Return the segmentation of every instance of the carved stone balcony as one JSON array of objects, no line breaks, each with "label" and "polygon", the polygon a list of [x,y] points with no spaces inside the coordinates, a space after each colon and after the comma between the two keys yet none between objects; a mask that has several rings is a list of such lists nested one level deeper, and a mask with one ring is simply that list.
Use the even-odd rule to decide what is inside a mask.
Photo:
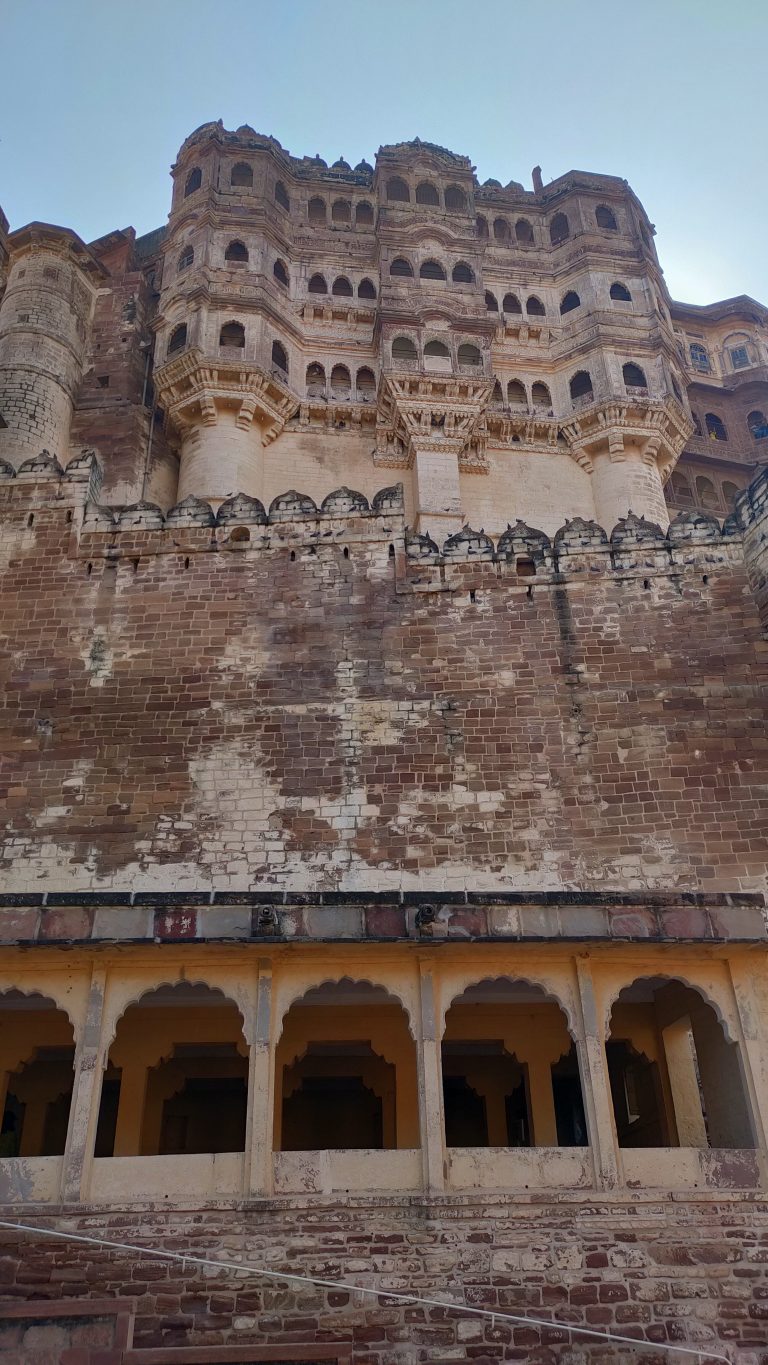
[{"label": "carved stone balcony", "polygon": [[197,425],[212,425],[217,421],[217,409],[236,411],[236,427],[248,430],[255,422],[260,429],[262,445],[267,445],[279,435],[288,419],[298,409],[299,401],[288,387],[286,378],[244,358],[238,348],[226,347],[215,357],[207,357],[198,347],[186,350],[158,369],[154,377],[158,404],[164,409],[169,430],[180,433]]}]

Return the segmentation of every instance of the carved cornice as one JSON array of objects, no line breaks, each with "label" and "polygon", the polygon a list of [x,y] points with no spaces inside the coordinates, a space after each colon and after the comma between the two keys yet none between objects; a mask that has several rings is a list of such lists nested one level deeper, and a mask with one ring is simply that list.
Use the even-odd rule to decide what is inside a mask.
[{"label": "carved cornice", "polygon": [[484,414],[493,388],[493,380],[483,375],[429,374],[422,372],[390,371],[381,376],[379,387],[376,463],[393,466],[410,466],[418,452],[454,453],[461,468],[469,472],[486,472]]},{"label": "carved cornice", "polygon": [[639,395],[595,400],[573,414],[559,425],[571,454],[581,466],[591,471],[594,456],[607,451],[612,461],[622,461],[631,450],[638,450],[644,462],[658,467],[663,478],[667,476],[679,457],[693,430],[693,424],[682,406],[670,397],[655,399]]},{"label": "carved cornice", "polygon": [[231,357],[208,358],[196,347],[182,353],[156,371],[154,377],[158,404],[165,410],[167,425],[171,431],[182,432],[194,426],[216,424],[217,406],[237,410],[237,426],[247,429],[256,418],[260,426],[263,445],[268,445],[280,434],[286,422],[299,408],[299,400],[276,374],[268,372],[255,363]]}]

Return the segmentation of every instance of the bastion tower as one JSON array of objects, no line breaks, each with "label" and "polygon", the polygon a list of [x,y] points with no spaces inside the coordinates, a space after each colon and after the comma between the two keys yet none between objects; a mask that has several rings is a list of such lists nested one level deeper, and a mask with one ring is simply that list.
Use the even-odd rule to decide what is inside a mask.
[{"label": "bastion tower", "polygon": [[479,183],[469,158],[420,140],[381,146],[372,163],[293,156],[271,137],[212,121],[189,135],[175,160],[168,223],[140,237],[126,226],[86,244],[67,227],[0,223],[0,1353],[6,1365],[551,1365],[665,1365],[677,1358],[766,1365],[768,1197],[768,309],[745,295],[699,307],[669,298],[647,214],[623,178],[573,171],[549,183]]}]

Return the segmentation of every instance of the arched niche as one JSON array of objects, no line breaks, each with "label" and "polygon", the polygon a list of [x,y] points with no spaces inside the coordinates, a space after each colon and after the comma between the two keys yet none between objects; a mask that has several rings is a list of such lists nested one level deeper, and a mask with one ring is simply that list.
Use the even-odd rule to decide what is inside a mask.
[{"label": "arched niche", "polygon": [[65,1147],[74,1080],[75,1037],[72,1022],[65,1010],[48,994],[11,988],[0,993],[0,1157],[36,1157],[62,1155]]}]

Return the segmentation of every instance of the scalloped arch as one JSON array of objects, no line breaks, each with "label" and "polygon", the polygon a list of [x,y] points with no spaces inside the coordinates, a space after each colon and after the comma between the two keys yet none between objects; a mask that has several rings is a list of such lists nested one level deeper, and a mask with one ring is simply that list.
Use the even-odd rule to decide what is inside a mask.
[{"label": "scalloped arch", "polygon": [[124,1004],[112,1022],[111,1031],[105,1047],[104,1055],[106,1059],[115,1040],[120,1022],[130,1009],[138,1004],[148,995],[154,994],[165,987],[175,989],[180,986],[203,986],[213,994],[220,997],[223,1003],[230,1004],[237,1010],[241,1025],[241,1031],[245,1040],[250,1041],[247,1037],[245,1026],[245,1018],[242,1007],[232,996],[227,994],[221,987],[212,985],[202,978],[177,977],[169,978],[154,982],[145,989],[141,989]]},{"label": "scalloped arch", "polygon": [[43,1002],[49,1002],[54,1005],[56,1011],[64,1014],[68,1020],[73,1032],[73,1042],[77,1042],[78,1037],[77,1022],[73,1017],[68,1007],[58,999],[54,994],[47,990],[42,990],[35,987],[26,988],[23,986],[15,985],[0,989],[0,1011],[3,1007],[3,1001],[4,997],[14,993],[29,999],[36,997]]},{"label": "scalloped arch", "polygon": [[411,1011],[403,998],[394,992],[391,986],[370,976],[355,977],[334,975],[322,977],[311,984],[298,989],[283,1006],[279,1013],[275,1011],[275,1027],[279,1027],[281,1037],[285,1018],[292,1006],[311,992],[326,986],[339,986],[345,984],[353,986],[365,985],[383,990],[390,999],[401,1007],[407,1017],[409,1034],[416,1041]]},{"label": "scalloped arch", "polygon": [[522,975],[500,974],[502,975],[475,977],[465,983],[462,987],[444,1006],[441,1011],[441,1037],[444,1032],[447,1013],[454,1003],[458,1003],[467,992],[475,987],[486,984],[493,985],[500,983],[523,984],[540,990],[545,1000],[556,1005],[565,1017],[569,1033],[574,1042],[578,1043],[573,1002],[566,1002],[554,992],[546,979],[531,974]]},{"label": "scalloped arch", "polygon": [[614,1007],[623,991],[630,988],[640,982],[649,981],[661,981],[665,983],[678,983],[696,992],[713,1011],[724,1032],[726,1040],[730,1043],[739,1042],[732,1035],[729,1021],[725,1015],[721,1006],[705,987],[680,972],[663,972],[636,975],[614,990],[606,1001],[604,1019],[604,1038],[606,1042],[610,1037],[611,1016]]}]

